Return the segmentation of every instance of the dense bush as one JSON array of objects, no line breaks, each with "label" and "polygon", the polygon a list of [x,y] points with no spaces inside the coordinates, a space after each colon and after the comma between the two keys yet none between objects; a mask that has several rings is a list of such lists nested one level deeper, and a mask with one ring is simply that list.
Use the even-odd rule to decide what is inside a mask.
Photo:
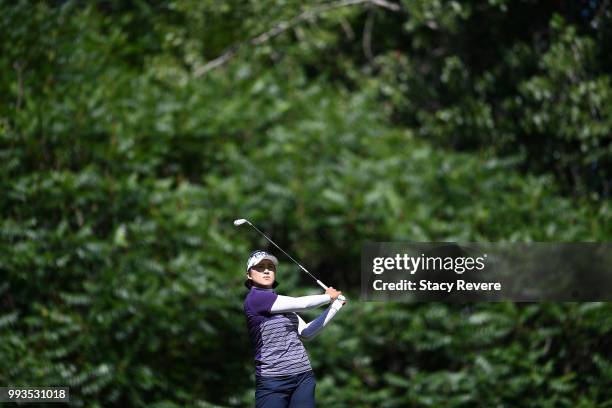
[{"label": "dense bush", "polygon": [[[0,385],[68,385],[75,405],[180,406],[251,406],[254,372],[242,309],[244,260],[251,249],[267,244],[249,230],[237,230],[230,222],[239,216],[252,219],[326,281],[348,292],[350,302],[324,334],[307,345],[318,380],[318,399],[320,406],[585,406],[612,406],[612,310],[607,303],[561,304],[384,304],[358,301],[360,245],[367,241],[607,241],[612,237],[610,200],[605,184],[609,178],[610,82],[603,53],[605,29],[578,33],[569,19],[543,9],[541,26],[553,30],[543,53],[526,38],[516,42],[508,32],[499,33],[495,63],[465,64],[461,49],[445,42],[468,37],[479,14],[519,19],[508,2],[492,1],[478,7],[456,2],[446,8],[433,1],[405,2],[403,11],[371,10],[385,25],[374,38],[377,60],[368,61],[347,37],[363,28],[364,7],[337,8],[259,47],[243,47],[227,65],[197,76],[198,68],[230,46],[300,12],[297,6],[281,7],[281,1],[216,4],[184,0],[157,4],[113,2],[0,3],[0,96],[0,184],[3,193],[0,199]],[[296,296],[317,291],[286,261],[279,272],[280,292]],[[573,164],[579,167],[572,182],[561,176]],[[424,75],[424,63],[444,65]],[[593,179],[585,168],[602,162]],[[577,180],[583,180],[578,194],[568,194]],[[554,151],[561,155],[559,172],[554,168]],[[443,57],[433,60],[436,45],[443,47]],[[577,68],[565,59],[577,58],[583,65]],[[412,41],[393,51],[389,51],[406,38]]]}]

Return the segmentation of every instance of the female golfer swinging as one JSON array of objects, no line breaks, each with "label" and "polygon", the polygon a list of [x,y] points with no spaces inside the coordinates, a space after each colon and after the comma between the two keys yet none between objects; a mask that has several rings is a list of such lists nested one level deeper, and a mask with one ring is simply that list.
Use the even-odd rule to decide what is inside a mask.
[{"label": "female golfer swinging", "polygon": [[[329,322],[344,303],[337,298],[342,293],[329,286],[325,294],[299,297],[291,297],[279,295],[273,290],[278,284],[275,280],[278,258],[259,249],[250,255],[247,262],[247,279],[245,284],[249,290],[244,302],[244,306],[250,338],[255,354],[256,384],[256,408],[282,408],[293,407],[308,408],[315,407],[315,379],[307,353],[301,341],[310,339],[317,335]],[[311,309],[329,303],[334,301],[317,319],[307,323],[295,312]]]}]

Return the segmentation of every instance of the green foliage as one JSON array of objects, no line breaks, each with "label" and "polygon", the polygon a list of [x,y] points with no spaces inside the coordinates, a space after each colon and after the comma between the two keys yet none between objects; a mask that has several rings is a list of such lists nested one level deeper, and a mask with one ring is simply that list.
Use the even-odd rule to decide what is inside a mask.
[{"label": "green foliage", "polygon": [[[541,51],[501,30],[493,57],[485,54],[482,66],[462,53],[459,38],[472,39],[471,24],[485,15],[498,23],[513,10],[509,1],[491,1],[479,7],[463,2],[402,2],[404,9],[393,17],[377,9],[374,28],[374,43],[391,47],[367,63],[348,37],[363,28],[363,7],[334,9],[257,48],[242,48],[228,64],[203,76],[194,75],[198,68],[228,48],[322,3],[299,4],[283,1],[216,2],[179,0],[159,3],[123,2],[0,3],[0,160],[0,272],[0,385],[70,386],[74,406],[252,406],[254,369],[242,309],[244,259],[251,249],[267,245],[260,237],[234,228],[230,221],[239,216],[252,219],[312,270],[339,288],[357,287],[361,242],[398,240],[511,241],[610,241],[612,212],[603,182],[609,175],[610,75],[599,72],[600,43],[558,15],[545,20],[552,39]],[[362,304],[349,288],[349,303],[323,335],[307,345],[318,380],[317,395],[320,406],[569,406],[590,407],[611,405],[611,310],[609,304]],[[279,270],[280,292],[295,296],[311,292],[286,261]],[[568,196],[564,169],[575,165],[581,191],[596,194]],[[592,184],[582,169],[599,162]],[[528,143],[527,136],[544,138],[548,144]]]},{"label": "green foliage", "polygon": [[[536,10],[527,2],[491,2],[475,5],[455,1],[445,4],[435,1],[405,1],[404,6],[409,17],[403,27],[412,42],[392,42],[391,49],[381,53],[377,60],[380,72],[378,87],[381,94],[391,103],[390,110],[396,122],[418,127],[420,136],[443,147],[474,152],[492,152],[497,156],[520,157],[516,168],[553,176],[563,192],[600,202],[609,200],[612,189],[610,169],[612,165],[610,134],[612,130],[610,63],[603,55],[609,55],[610,30],[596,28],[604,22],[609,25],[612,15],[603,4],[589,23],[589,9],[567,4],[565,16],[548,4],[540,4]],[[529,19],[517,24],[520,15],[530,15]]]},{"label": "green foliage", "polygon": [[[601,303],[569,304],[529,304],[495,304],[457,305],[423,304],[415,306],[400,306],[392,304],[366,304],[352,317],[360,323],[348,337],[341,329],[328,332],[321,340],[328,348],[318,349],[314,359],[317,363],[316,371],[334,371],[336,375],[321,382],[320,398],[325,405],[340,404],[389,407],[410,406],[546,406],[599,406],[611,397],[600,381],[606,375],[600,364],[601,356],[592,351],[600,348],[610,330],[609,305]],[[350,358],[330,356],[328,350],[334,347],[349,351]],[[347,403],[346,394],[351,396]]]}]

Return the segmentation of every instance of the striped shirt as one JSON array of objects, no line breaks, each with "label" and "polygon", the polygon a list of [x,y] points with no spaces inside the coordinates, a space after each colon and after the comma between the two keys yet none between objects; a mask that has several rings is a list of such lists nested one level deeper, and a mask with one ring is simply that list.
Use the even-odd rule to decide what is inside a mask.
[{"label": "striped shirt", "polygon": [[278,296],[273,289],[266,289],[253,286],[245,298],[244,307],[250,339],[255,353],[256,376],[269,377],[296,375],[312,369],[308,355],[298,335],[298,317],[294,312],[274,314],[271,313],[271,308]]}]

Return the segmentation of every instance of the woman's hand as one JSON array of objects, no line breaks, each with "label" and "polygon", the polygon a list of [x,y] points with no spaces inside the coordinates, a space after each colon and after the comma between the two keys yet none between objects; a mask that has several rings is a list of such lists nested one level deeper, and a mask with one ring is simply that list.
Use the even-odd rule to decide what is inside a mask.
[{"label": "woman's hand", "polygon": [[[341,291],[338,291],[332,287],[328,287],[325,292],[327,294],[331,296],[332,301],[336,300],[342,293]],[[344,305],[347,302],[343,302]]]}]

